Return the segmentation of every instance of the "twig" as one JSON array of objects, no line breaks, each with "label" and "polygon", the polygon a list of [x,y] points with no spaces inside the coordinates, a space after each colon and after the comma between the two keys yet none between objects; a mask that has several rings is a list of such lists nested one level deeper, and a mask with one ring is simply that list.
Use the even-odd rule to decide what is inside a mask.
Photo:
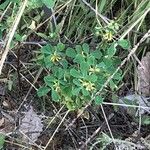
[{"label": "twig", "polygon": [[150,9],[150,8],[146,10],[143,15],[140,16],[128,29],[124,32],[120,38],[121,39],[123,39],[125,36],[126,38],[126,36],[138,23],[149,13]]},{"label": "twig", "polygon": [[13,141],[11,141],[5,140],[5,142],[10,144],[13,145],[18,146],[27,150],[27,149],[29,150],[32,149],[25,146],[20,144]]},{"label": "twig", "polygon": [[46,150],[48,146],[57,132],[58,132],[58,128],[59,129],[61,125],[64,121],[66,117],[70,111],[68,110],[64,116],[61,121],[52,135],[48,142],[43,150]]},{"label": "twig", "polygon": [[86,5],[93,11],[94,11],[95,15],[96,13],[98,17],[99,16],[106,24],[108,24],[110,20],[106,17],[96,11],[86,0],[82,0],[82,2]]},{"label": "twig", "polygon": [[20,129],[19,132],[28,140],[29,140],[30,143],[33,143],[31,144],[39,148],[39,150],[44,150],[39,146],[41,145],[39,145],[34,142],[33,141],[28,135],[25,135],[27,134],[22,131]]},{"label": "twig", "polygon": [[112,137],[112,142],[113,142],[116,149],[117,150],[117,148],[115,144],[115,140],[110,127],[109,124],[108,120],[106,116],[106,114],[104,110],[103,105],[100,105],[101,107],[102,112],[107,126],[110,133],[111,139]]},{"label": "twig", "polygon": [[22,4],[19,9],[18,14],[17,14],[14,22],[12,26],[12,27],[9,32],[8,37],[6,37],[5,41],[6,39],[6,45],[4,45],[5,48],[0,61],[0,75],[2,72],[3,65],[4,63],[6,58],[9,51],[11,42],[14,36],[15,32],[16,31],[21,18],[27,4],[28,0],[24,0],[22,3]]},{"label": "twig", "polygon": [[[21,73],[20,72],[21,77],[25,79],[36,91],[38,89],[33,85],[35,84],[33,84]],[[11,63],[10,66],[16,71],[17,71],[16,67],[14,67]]]},{"label": "twig", "polygon": [[64,104],[57,112],[53,118],[51,120],[46,127],[44,131],[45,131],[49,128],[51,124],[55,119],[57,116],[58,118],[58,116],[64,107]]},{"label": "twig", "polygon": [[[101,125],[101,126],[98,127],[93,133],[86,141],[79,150],[82,150],[85,146],[86,145],[90,142],[92,138],[96,136],[99,132],[101,130],[102,126],[105,126],[103,125],[107,122],[103,122]],[[110,114],[107,121],[108,121],[114,116],[113,112],[112,114]]]},{"label": "twig", "polygon": [[139,105],[140,106],[135,105],[123,104],[115,103],[103,102],[102,104],[106,105],[119,106],[126,107],[137,108],[146,109],[144,110],[149,109],[150,109],[150,107],[147,107]]},{"label": "twig", "polygon": [[27,97],[28,97],[30,93],[33,88],[36,90],[38,89],[33,85],[37,82],[37,81],[43,70],[43,68],[40,68],[32,84],[31,85],[31,86],[28,91],[26,95],[22,101],[22,102],[16,112],[17,114],[18,112],[27,99]]}]

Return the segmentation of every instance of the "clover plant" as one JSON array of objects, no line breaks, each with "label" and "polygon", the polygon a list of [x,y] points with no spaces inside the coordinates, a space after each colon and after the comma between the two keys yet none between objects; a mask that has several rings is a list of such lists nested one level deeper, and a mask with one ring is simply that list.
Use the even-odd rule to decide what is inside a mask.
[{"label": "clover plant", "polygon": [[[82,45],[77,45],[73,48],[69,47],[66,47],[63,43],[59,43],[55,46],[48,44],[42,47],[40,51],[42,51],[38,57],[38,63],[39,63],[48,70],[49,73],[44,77],[44,86],[40,87],[37,93],[39,97],[46,95],[49,95],[54,102],[58,102],[65,105],[70,110],[75,110],[80,108],[84,106],[91,98],[102,86],[106,81],[113,73],[116,69],[120,63],[120,60],[114,56],[116,52],[116,46],[119,45],[124,49],[129,48],[129,44],[127,40],[119,40],[121,41],[111,43],[105,53],[100,48],[94,49],[96,50],[91,49],[87,43],[83,43]],[[117,87],[118,82],[122,79],[122,74],[120,69],[117,74],[113,77],[108,86],[113,90]],[[99,104],[103,102],[101,97],[95,97],[95,104]]]}]

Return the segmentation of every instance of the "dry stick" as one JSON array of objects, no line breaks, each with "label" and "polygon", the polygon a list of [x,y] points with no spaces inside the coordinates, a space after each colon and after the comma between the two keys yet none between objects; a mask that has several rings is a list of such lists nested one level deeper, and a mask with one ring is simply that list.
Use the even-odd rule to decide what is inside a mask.
[{"label": "dry stick", "polygon": [[[8,53],[10,48],[10,45],[16,30],[19,23],[22,15],[24,11],[27,4],[28,0],[24,0],[22,3],[22,4],[19,9],[18,14],[17,16],[16,14],[16,17],[11,29],[10,30],[8,36],[5,40],[6,40],[6,45],[4,45],[5,48],[0,61],[0,74],[1,76],[3,66]],[[7,39],[8,37],[8,41]]]},{"label": "dry stick", "polygon": [[68,110],[64,116],[61,121],[52,135],[48,142],[43,150],[46,150],[52,140],[57,132],[58,132],[58,130],[63,122],[70,111]]},{"label": "dry stick", "polygon": [[5,142],[10,144],[13,145],[18,146],[27,150],[27,149],[30,150],[32,149],[18,143],[15,143],[13,140],[12,142],[7,140],[5,140]]},{"label": "dry stick", "polygon": [[101,26],[101,24],[98,17],[98,5],[97,7],[98,1],[96,0],[96,7],[95,5],[96,9],[96,12],[95,12],[97,23],[98,21],[99,26]]},{"label": "dry stick", "polygon": [[107,126],[110,133],[110,135],[112,139],[112,141],[114,144],[115,149],[117,150],[117,147],[115,143],[115,140],[110,127],[108,121],[107,116],[106,118],[106,114],[104,110],[103,105],[100,105],[101,107],[102,112]]},{"label": "dry stick", "polygon": [[[67,2],[55,12],[51,15],[53,15],[58,14],[56,13],[60,13],[58,12],[64,9],[62,8],[64,8],[73,0],[71,0]],[[35,30],[36,30],[41,27],[41,26],[52,18],[52,16],[48,18],[43,22],[38,25]]]},{"label": "dry stick", "polygon": [[[20,60],[19,59],[19,63],[26,69],[33,79],[34,79],[34,77],[30,71],[30,69],[29,71],[25,65],[25,63]],[[18,58],[16,54],[15,55],[15,51],[14,53],[11,49],[10,52],[17,58]]]},{"label": "dry stick", "polygon": [[[95,96],[100,95],[101,91],[107,86],[110,81],[114,76],[121,68],[130,58],[136,51],[140,44],[148,38],[150,37],[150,30],[145,34],[144,35],[140,41],[132,48],[134,49],[131,49],[130,53],[128,55],[122,62],[118,68],[116,70],[107,80],[103,85],[100,90],[96,93],[94,97],[92,97],[90,102],[86,105],[78,115],[77,118],[81,116],[81,115],[84,111],[91,103],[95,98]],[[71,124],[69,124],[67,128],[66,129],[66,130],[71,126],[73,125],[76,120],[77,119],[74,119]]]},{"label": "dry stick", "polygon": [[84,4],[88,6],[91,10],[95,12],[96,15],[97,13],[97,17],[98,16],[103,20],[104,20],[105,23],[108,24],[110,20],[106,17],[96,11],[86,0],[81,0]]},{"label": "dry stick", "polygon": [[[85,138],[87,142],[88,139],[88,129],[85,122],[83,118],[81,117],[84,127],[85,125],[85,130],[86,134],[85,132]],[[84,146],[84,148],[87,149],[87,143],[85,141]],[[80,148],[78,149],[80,150]]]},{"label": "dry stick", "polygon": [[[147,15],[150,10],[150,8],[146,10],[143,15],[140,16],[139,19],[138,19],[126,30],[120,38],[121,39],[125,38],[126,36],[137,24]],[[143,37],[144,37],[144,36],[143,35]]]},{"label": "dry stick", "polygon": [[55,119],[57,116],[58,118],[58,116],[63,108],[64,108],[64,104],[57,112],[53,118],[51,120],[46,127],[44,131],[45,131],[49,128],[51,124]]},{"label": "dry stick", "polygon": [[104,105],[108,105],[117,106],[125,107],[138,108],[146,110],[146,109],[150,109],[150,107],[147,107],[139,105],[140,106],[134,105],[123,104],[115,103],[103,102]]},{"label": "dry stick", "polygon": [[39,77],[43,70],[43,68],[40,68],[32,84],[31,85],[31,86],[23,100],[16,112],[17,113],[20,109],[24,103],[27,99],[27,98],[29,95],[33,87],[35,87],[34,89],[37,90],[37,88],[33,85],[37,82],[37,81]]},{"label": "dry stick", "polygon": [[[82,146],[79,150],[82,150],[85,146],[86,145],[90,142],[92,138],[96,136],[96,133],[97,135],[103,126],[104,126],[105,122],[104,122],[100,125],[102,126],[99,126],[87,140]],[[108,120],[109,120],[115,115],[113,113],[109,115]]]},{"label": "dry stick", "polygon": [[39,145],[32,141],[32,139],[27,135],[25,135],[27,134],[20,130],[18,131],[28,140],[32,143],[32,145],[36,146],[36,147],[40,149],[38,150],[42,150],[44,149],[39,146]]},{"label": "dry stick", "polygon": [[[21,73],[20,72],[21,77],[25,79],[36,91],[38,89],[33,85],[35,84],[33,84]],[[14,67],[11,63],[10,66],[16,71],[17,71],[16,67]]]},{"label": "dry stick", "polygon": [[[27,44],[28,45],[29,44],[34,45],[38,45],[39,46],[40,45],[41,48],[42,46],[39,44],[42,43],[44,42],[19,42],[22,44]],[[34,77],[30,71],[29,71],[25,65],[25,63],[20,60],[19,61],[22,65],[28,72],[32,77],[33,79]],[[10,52],[17,58],[18,58],[16,54],[15,55],[15,51],[14,53],[11,49]],[[4,45],[5,42],[3,40],[1,43],[0,41],[0,45],[4,46],[5,44]],[[6,63],[6,62],[5,61],[5,63]]]}]

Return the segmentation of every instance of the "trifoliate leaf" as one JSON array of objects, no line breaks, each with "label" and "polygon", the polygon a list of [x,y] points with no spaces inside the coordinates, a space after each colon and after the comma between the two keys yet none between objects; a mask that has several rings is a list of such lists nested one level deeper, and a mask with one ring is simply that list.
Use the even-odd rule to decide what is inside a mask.
[{"label": "trifoliate leaf", "polygon": [[93,56],[91,56],[87,58],[87,63],[90,65],[94,65],[95,63],[95,57]]},{"label": "trifoliate leaf", "polygon": [[77,52],[77,53],[81,53],[82,52],[82,48],[81,45],[76,45],[75,48]]},{"label": "trifoliate leaf", "polygon": [[44,58],[44,61],[46,68],[50,68],[54,65],[53,64],[50,59],[51,57],[52,56],[48,56]]},{"label": "trifoliate leaf", "polygon": [[98,78],[95,74],[94,74],[87,76],[86,79],[87,80],[91,82],[96,82]]},{"label": "trifoliate leaf", "polygon": [[71,97],[72,95],[72,87],[73,86],[69,85],[64,87],[63,86],[62,93],[65,97],[68,96],[66,97]]},{"label": "trifoliate leaf", "polygon": [[82,93],[84,96],[88,96],[89,95],[89,91],[88,91],[84,88],[82,88]]},{"label": "trifoliate leaf", "polygon": [[73,83],[78,86],[81,86],[81,82],[77,79],[73,79]]}]

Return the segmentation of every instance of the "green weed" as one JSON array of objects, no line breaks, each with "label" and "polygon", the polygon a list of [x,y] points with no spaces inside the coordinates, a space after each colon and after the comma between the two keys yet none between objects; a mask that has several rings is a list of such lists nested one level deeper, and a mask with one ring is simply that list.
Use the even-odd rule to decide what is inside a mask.
[{"label": "green weed", "polygon": [[[38,96],[40,97],[48,94],[53,101],[61,103],[66,105],[69,110],[73,110],[78,109],[84,106],[87,102],[91,100],[92,96],[97,92],[116,69],[118,65],[118,60],[115,56],[117,49],[117,45],[121,46],[124,49],[128,49],[130,46],[128,40],[118,40],[120,41],[115,41],[111,43],[107,43],[107,48],[104,52],[99,48],[92,50],[86,42],[81,45],[76,45],[75,48],[67,47],[62,43],[58,43],[55,47],[49,44],[41,48],[41,53],[38,57],[38,61],[43,67],[47,68],[49,73],[44,78],[45,85],[41,87],[38,91]],[[116,90],[118,82],[122,79],[121,75],[122,75],[121,69],[111,80],[109,86],[112,90]],[[95,104],[102,104],[103,98],[96,95]]]}]

